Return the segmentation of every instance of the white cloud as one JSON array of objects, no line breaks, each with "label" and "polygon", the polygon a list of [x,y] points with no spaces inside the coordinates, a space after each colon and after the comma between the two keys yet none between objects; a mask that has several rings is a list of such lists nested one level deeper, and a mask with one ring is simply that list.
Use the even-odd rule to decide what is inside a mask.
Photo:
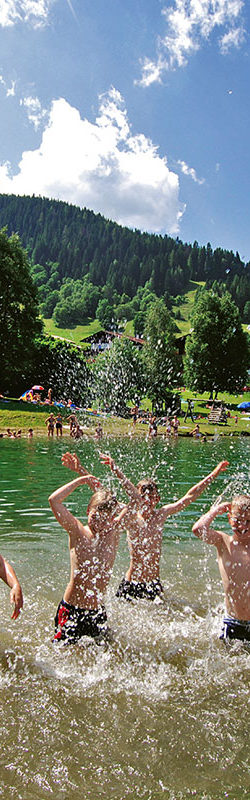
[{"label": "white cloud", "polygon": [[239,48],[243,42],[245,37],[243,29],[239,27],[235,27],[235,28],[229,31],[222,36],[220,40],[220,49],[223,54],[227,54],[231,47],[235,47]]},{"label": "white cloud", "polygon": [[198,178],[196,172],[194,168],[188,166],[185,161],[179,160],[178,159],[177,163],[180,167],[183,174],[192,178],[192,180],[200,185],[204,184],[206,179],[202,178]]},{"label": "white cloud", "polygon": [[[81,118],[78,111],[62,98],[53,101],[39,149],[24,152],[16,175],[12,175],[10,165],[6,163],[0,166],[0,192],[20,194],[35,194],[64,200],[82,206],[86,206],[124,225],[156,232],[178,233],[180,219],[184,211],[179,200],[179,176],[169,169],[166,158],[160,156],[152,141],[141,134],[132,135],[122,97],[114,88],[100,98],[99,113],[94,123]],[[35,114],[39,108],[35,107]]]},{"label": "white cloud", "polygon": [[56,0],[0,0],[0,26],[5,27],[9,27],[19,22],[29,23],[34,27],[39,27],[44,25],[47,21],[50,9],[53,4]]},{"label": "white cloud", "polygon": [[6,95],[7,97],[11,96],[15,96],[15,93],[16,81],[12,80],[11,83],[11,85],[8,89],[7,87]]},{"label": "white cloud", "polygon": [[8,88],[7,84],[2,75],[0,75],[0,83],[4,88],[6,92],[6,97],[15,96],[15,93],[16,81],[12,80],[11,83],[11,84]]},{"label": "white cloud", "polygon": [[161,82],[164,71],[173,69],[186,65],[190,55],[201,48],[202,44],[209,38],[214,31],[218,29],[222,33],[218,43],[223,55],[232,47],[239,47],[245,39],[245,31],[243,25],[242,14],[244,6],[244,0],[174,0],[173,5],[163,7],[162,12],[167,28],[165,36],[158,39],[157,55],[155,60],[145,59],[142,65],[142,75],[140,81],[135,82],[145,87],[155,82]]},{"label": "white cloud", "polygon": [[20,100],[20,105],[24,107],[27,113],[28,118],[30,122],[34,125],[35,130],[37,130],[42,122],[48,115],[47,110],[42,108],[40,101],[37,97],[28,96]]}]

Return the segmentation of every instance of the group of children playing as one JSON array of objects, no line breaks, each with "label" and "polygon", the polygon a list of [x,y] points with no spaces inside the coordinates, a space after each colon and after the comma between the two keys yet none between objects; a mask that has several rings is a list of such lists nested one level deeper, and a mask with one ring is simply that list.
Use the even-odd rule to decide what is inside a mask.
[{"label": "group of children playing", "polygon": [[[163,527],[167,517],[179,512],[199,497],[204,490],[228,465],[227,461],[220,462],[212,472],[195,485],[180,500],[158,507],[160,498],[156,483],[153,479],[142,479],[136,486],[126,477],[109,454],[100,454],[100,459],[119,480],[128,497],[128,504],[121,504],[111,491],[103,487],[102,483],[82,466],[77,455],[66,452],[62,457],[62,463],[79,476],[52,493],[49,500],[52,511],[59,523],[69,534],[70,566],[70,579],[56,613],[54,642],[75,643],[83,636],[87,635],[101,641],[110,635],[103,598],[109,582],[119,542],[120,533],[126,528],[130,559],[129,567],[116,592],[117,597],[130,601],[134,599],[163,597],[164,590],[160,578],[160,563]],[[220,638],[250,641],[250,495],[236,496],[231,502],[217,502],[193,525],[193,533],[204,541],[216,546],[219,568],[225,593],[226,613]],[[88,485],[93,493],[87,509],[88,521],[85,525],[66,508],[65,501],[80,485]],[[1,557],[0,566],[0,576],[11,589],[11,599],[14,603],[13,619],[17,617],[23,604],[21,588],[13,568]],[[233,535],[213,529],[212,524],[215,518],[227,512]]]},{"label": "group of children playing", "polygon": [[[13,431],[7,427],[6,434],[2,433],[0,433],[0,438],[4,438],[5,437],[11,439],[17,439],[21,438],[22,432],[21,428],[17,431],[13,430]],[[33,430],[34,429],[30,428],[28,430],[27,438],[33,438]]]}]

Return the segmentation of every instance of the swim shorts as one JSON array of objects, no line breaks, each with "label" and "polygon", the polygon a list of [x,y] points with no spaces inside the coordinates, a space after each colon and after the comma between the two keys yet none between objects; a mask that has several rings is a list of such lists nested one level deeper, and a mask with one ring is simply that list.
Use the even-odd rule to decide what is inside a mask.
[{"label": "swim shorts", "polygon": [[82,636],[90,636],[94,638],[104,636],[108,631],[106,610],[104,606],[97,609],[84,609],[70,604],[62,600],[58,606],[55,619],[55,631],[53,642],[62,641],[68,644],[76,643]]},{"label": "swim shorts", "polygon": [[120,584],[116,593],[116,597],[122,597],[129,601],[135,598],[140,598],[138,599],[146,598],[151,600],[155,600],[155,598],[160,596],[164,592],[163,587],[159,579],[156,579],[148,582],[144,581],[137,582],[135,581],[129,581],[123,578]]},{"label": "swim shorts", "polygon": [[223,622],[221,634],[219,638],[223,640],[233,639],[237,639],[243,641],[250,641],[250,621],[239,620],[228,615],[224,617]]}]

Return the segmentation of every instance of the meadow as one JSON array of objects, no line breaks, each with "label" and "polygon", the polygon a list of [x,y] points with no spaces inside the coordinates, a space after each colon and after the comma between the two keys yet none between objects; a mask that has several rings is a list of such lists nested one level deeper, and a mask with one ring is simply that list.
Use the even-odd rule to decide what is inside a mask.
[{"label": "meadow", "polygon": [[[236,407],[243,401],[250,401],[250,392],[244,392],[238,395],[221,394],[219,398],[230,412],[227,424],[213,424],[208,421],[209,409],[208,405],[209,393],[204,393],[196,396],[191,392],[183,388],[180,392],[182,411],[180,418],[179,436],[187,436],[192,431],[196,422],[199,424],[201,433],[211,436],[220,435],[227,436],[250,435],[250,412],[243,413]],[[15,430],[21,429],[24,434],[30,428],[41,435],[46,433],[46,420],[51,410],[56,414],[58,409],[54,406],[46,406],[18,400],[14,399],[0,400],[0,432],[5,433],[8,427]],[[135,427],[129,419],[99,412],[95,409],[85,410],[81,409],[77,414],[85,434],[94,435],[97,419],[101,420],[104,434],[143,436],[147,435],[147,425],[138,421]],[[184,416],[187,406],[187,399],[193,399],[195,423],[188,417],[185,423]],[[67,408],[59,410],[63,415],[64,433],[69,433],[69,426],[67,419],[71,412]],[[145,398],[142,404],[142,408],[150,408],[150,402]],[[164,435],[165,429],[163,425],[158,426],[158,435]],[[235,415],[239,419],[235,423]]]}]

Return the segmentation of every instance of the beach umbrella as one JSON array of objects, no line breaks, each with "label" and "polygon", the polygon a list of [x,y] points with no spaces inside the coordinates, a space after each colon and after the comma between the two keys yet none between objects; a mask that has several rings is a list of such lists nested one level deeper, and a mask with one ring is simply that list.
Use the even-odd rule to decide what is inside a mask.
[{"label": "beach umbrella", "polygon": [[44,389],[45,388],[39,385],[35,385],[31,387],[33,388],[32,389],[36,391],[43,391]]},{"label": "beach umbrella", "polygon": [[245,401],[243,402],[236,407],[239,409],[250,409],[250,401]]}]

